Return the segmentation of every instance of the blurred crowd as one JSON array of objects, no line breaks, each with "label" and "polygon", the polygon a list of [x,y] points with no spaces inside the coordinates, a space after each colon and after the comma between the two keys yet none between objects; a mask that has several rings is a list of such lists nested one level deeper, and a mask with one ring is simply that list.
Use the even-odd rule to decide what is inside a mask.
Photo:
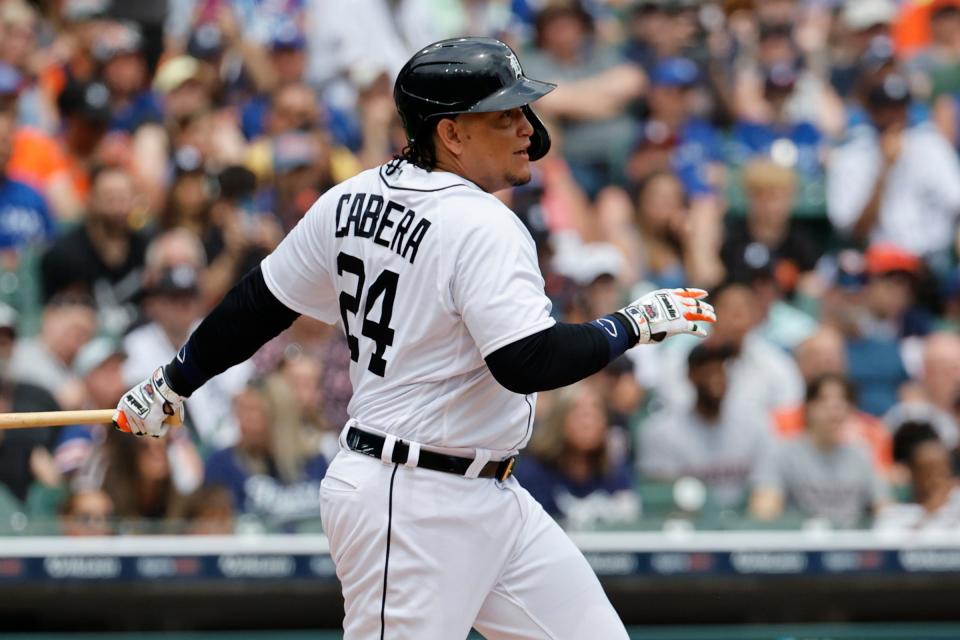
[{"label": "blurred crowd", "polygon": [[[719,320],[709,337],[638,347],[583,383],[540,395],[535,434],[515,473],[547,510],[570,528],[705,527],[867,527],[906,529],[960,527],[960,234],[960,0],[349,0],[232,0],[0,0],[0,412],[113,407],[124,390],[170,359],[200,319],[242,275],[273,249],[319,195],[336,183],[393,158],[406,143],[392,100],[393,78],[414,50],[437,39],[467,34],[499,37],[514,46],[528,76],[560,85],[535,105],[555,143],[528,185],[498,194],[521,218],[534,239],[555,316],[569,322],[589,321],[656,287],[694,286],[709,289]],[[188,400],[186,426],[161,440],[131,438],[104,426],[0,431],[0,532],[24,532],[51,518],[63,534],[319,530],[318,484],[334,454],[350,396],[349,351],[338,328],[302,318],[248,361],[215,378]]]}]

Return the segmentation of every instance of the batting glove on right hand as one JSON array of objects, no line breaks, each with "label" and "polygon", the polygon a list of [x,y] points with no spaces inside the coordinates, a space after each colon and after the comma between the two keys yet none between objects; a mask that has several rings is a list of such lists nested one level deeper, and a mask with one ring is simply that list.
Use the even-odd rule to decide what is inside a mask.
[{"label": "batting glove on right hand", "polygon": [[639,343],[660,342],[670,336],[680,334],[690,334],[702,337],[706,336],[705,323],[714,323],[716,319],[714,308],[703,300],[708,294],[705,290],[699,289],[681,288],[677,289],[659,289],[647,294],[615,313],[632,333]]},{"label": "batting glove on right hand", "polygon": [[118,430],[131,433],[138,436],[148,435],[159,438],[165,434],[171,424],[177,425],[182,423],[184,415],[184,398],[171,389],[164,375],[163,367],[160,367],[146,380],[125,393],[120,401],[113,417],[113,422]]}]

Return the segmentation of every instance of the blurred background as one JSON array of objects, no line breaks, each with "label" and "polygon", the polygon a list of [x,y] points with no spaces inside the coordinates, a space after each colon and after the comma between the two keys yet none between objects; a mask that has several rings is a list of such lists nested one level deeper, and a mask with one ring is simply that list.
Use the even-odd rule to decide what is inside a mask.
[{"label": "blurred background", "polygon": [[[960,0],[0,0],[0,411],[111,408],[126,389],[168,359],[235,281],[271,251],[324,190],[399,153],[405,140],[392,98],[393,78],[413,51],[437,39],[468,34],[500,37],[517,49],[527,75],[561,85],[535,105],[555,140],[529,185],[499,194],[531,230],[556,318],[579,323],[599,316],[652,289],[688,285],[709,289],[720,320],[709,338],[636,348],[587,381],[539,397],[535,435],[515,473],[581,545],[636,638],[960,638],[954,595],[960,584],[960,234]],[[349,351],[340,330],[303,318],[246,362],[213,379],[187,401],[187,424],[163,440],[130,438],[106,428],[77,426],[0,432],[0,631],[227,630],[226,638],[287,636],[236,630],[338,627],[341,604],[319,517],[318,487],[347,416]]]}]

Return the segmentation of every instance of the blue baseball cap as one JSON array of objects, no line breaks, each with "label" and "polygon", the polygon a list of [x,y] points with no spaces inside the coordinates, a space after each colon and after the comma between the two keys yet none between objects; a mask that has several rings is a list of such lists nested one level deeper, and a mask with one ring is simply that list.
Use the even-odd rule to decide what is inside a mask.
[{"label": "blue baseball cap", "polygon": [[652,72],[651,77],[652,84],[656,86],[677,87],[688,87],[694,85],[698,82],[700,74],[696,65],[691,59],[680,57],[676,57],[663,60],[657,63]]},{"label": "blue baseball cap", "polygon": [[23,76],[12,66],[5,63],[0,63],[0,95],[6,96],[15,95],[19,92],[23,85]]},{"label": "blue baseball cap", "polygon": [[292,22],[284,22],[273,32],[270,42],[270,48],[272,51],[291,50],[303,50],[306,46],[306,40],[304,35],[300,29]]}]

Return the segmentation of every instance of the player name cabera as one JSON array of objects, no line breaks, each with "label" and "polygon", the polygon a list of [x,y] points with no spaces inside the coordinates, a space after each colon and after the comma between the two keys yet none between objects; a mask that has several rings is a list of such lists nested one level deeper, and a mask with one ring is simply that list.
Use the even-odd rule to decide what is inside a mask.
[{"label": "player name cabera", "polygon": [[386,247],[413,263],[419,246],[431,225],[430,221],[423,218],[418,219],[414,211],[391,200],[385,200],[381,195],[361,193],[347,193],[340,197],[336,210],[336,231],[334,235],[338,238],[348,236],[370,239],[376,244]]}]

